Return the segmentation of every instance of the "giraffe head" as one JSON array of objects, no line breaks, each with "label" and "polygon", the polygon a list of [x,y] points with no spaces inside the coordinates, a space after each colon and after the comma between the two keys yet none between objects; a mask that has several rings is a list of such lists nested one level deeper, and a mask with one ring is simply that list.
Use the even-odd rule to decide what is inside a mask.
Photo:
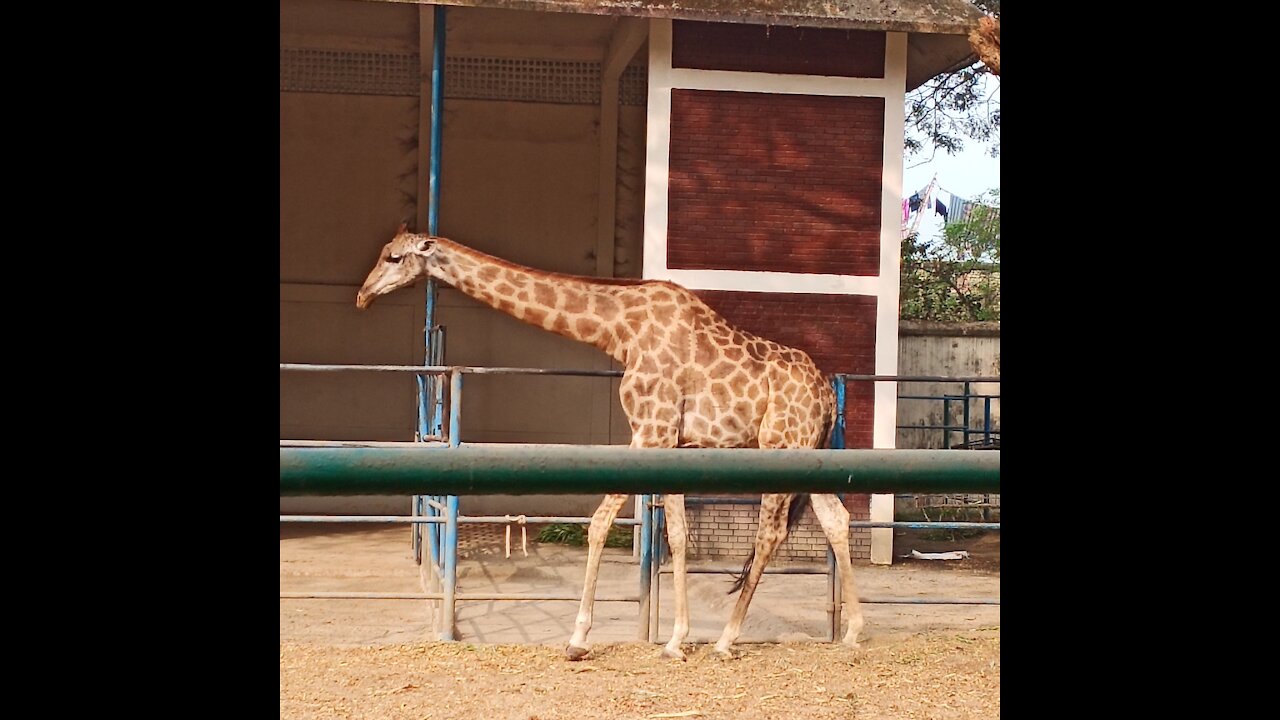
[{"label": "giraffe head", "polygon": [[410,285],[431,273],[431,257],[436,248],[435,238],[425,234],[415,234],[408,232],[407,225],[402,223],[394,238],[384,246],[375,265],[357,294],[356,303],[358,308],[365,309],[378,297]]}]

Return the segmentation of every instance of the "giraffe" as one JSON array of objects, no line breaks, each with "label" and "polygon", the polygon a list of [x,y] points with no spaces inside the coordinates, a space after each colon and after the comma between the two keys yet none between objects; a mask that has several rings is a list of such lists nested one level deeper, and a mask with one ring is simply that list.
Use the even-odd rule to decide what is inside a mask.
[{"label": "giraffe", "polygon": [[[625,366],[619,393],[632,433],[632,448],[823,448],[834,422],[835,402],[832,387],[807,354],[735,328],[687,289],[668,281],[576,276],[542,271],[503,260],[442,237],[410,233],[404,223],[383,250],[356,297],[357,308],[365,309],[378,297],[430,276],[508,315],[551,332],[597,347]],[[734,589],[740,594],[713,652],[722,657],[734,657],[732,647],[765,567],[803,508],[804,494],[763,494],[756,542]],[[841,641],[855,648],[863,620],[853,579],[848,539],[849,513],[834,494],[812,494],[807,497],[834,551],[849,623]],[[605,538],[629,494],[607,494],[592,517],[582,599],[565,655],[577,661],[590,653],[586,638],[592,625],[595,590]],[[664,499],[676,608],[672,635],[662,652],[663,657],[685,660],[682,645],[689,631],[686,574],[687,527],[683,494],[668,494]]]}]

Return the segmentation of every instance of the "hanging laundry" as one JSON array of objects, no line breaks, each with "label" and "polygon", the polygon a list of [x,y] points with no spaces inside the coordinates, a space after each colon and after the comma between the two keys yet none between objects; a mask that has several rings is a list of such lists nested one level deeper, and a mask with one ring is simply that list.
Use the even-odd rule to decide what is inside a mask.
[{"label": "hanging laundry", "polygon": [[905,199],[902,202],[902,222],[904,223],[908,222],[909,218],[909,200]]},{"label": "hanging laundry", "polygon": [[915,192],[908,200],[910,212],[914,212],[919,211],[922,201],[919,192]]},{"label": "hanging laundry", "polygon": [[969,217],[976,203],[953,194],[952,197],[952,203],[949,209],[949,217],[946,224],[965,222]]},{"label": "hanging laundry", "polygon": [[935,206],[934,208],[935,212],[943,216],[945,222],[948,216],[948,211],[946,206],[942,203],[940,199],[935,199]]}]

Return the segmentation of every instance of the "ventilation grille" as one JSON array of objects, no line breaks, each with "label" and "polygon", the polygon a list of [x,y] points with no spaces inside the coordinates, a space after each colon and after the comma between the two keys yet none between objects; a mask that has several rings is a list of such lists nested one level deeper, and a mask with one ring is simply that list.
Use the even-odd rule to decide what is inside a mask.
[{"label": "ventilation grille", "polygon": [[[445,71],[445,98],[565,104],[599,105],[601,64],[597,62],[481,57],[446,58]],[[418,54],[282,48],[280,59],[281,92],[297,92],[369,95],[418,96],[420,83]],[[644,106],[647,98],[647,76],[644,66],[628,66],[621,76],[620,104]]]}]

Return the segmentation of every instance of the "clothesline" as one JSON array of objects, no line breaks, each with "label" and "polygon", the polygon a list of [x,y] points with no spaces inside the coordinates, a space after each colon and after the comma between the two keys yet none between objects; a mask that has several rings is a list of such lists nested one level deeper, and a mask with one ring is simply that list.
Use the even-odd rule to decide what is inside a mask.
[{"label": "clothesline", "polygon": [[[943,217],[944,225],[968,220],[977,207],[987,207],[990,211],[989,217],[993,220],[998,216],[999,210],[959,195],[939,185],[935,175],[926,186],[902,201],[902,221],[904,237],[916,231],[924,214],[930,210]],[[950,195],[950,207],[935,196],[935,189]],[[914,223],[910,220],[913,213],[915,217]]]}]

